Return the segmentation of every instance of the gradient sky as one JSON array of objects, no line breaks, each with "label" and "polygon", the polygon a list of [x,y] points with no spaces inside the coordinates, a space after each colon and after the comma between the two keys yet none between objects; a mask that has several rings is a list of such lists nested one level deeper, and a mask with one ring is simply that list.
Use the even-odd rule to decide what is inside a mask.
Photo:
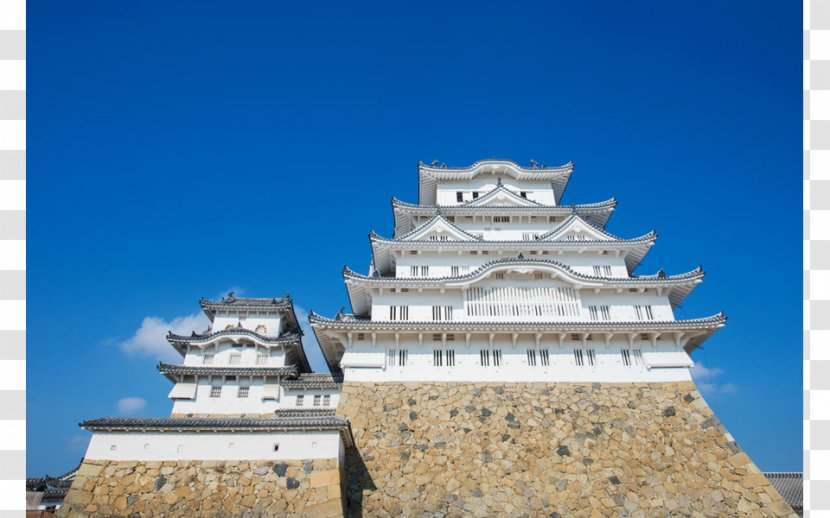
[{"label": "gradient sky", "polygon": [[[340,271],[345,264],[365,273],[370,257],[368,231],[392,235],[391,197],[417,202],[417,160],[463,166],[490,156],[558,165],[573,159],[576,168],[562,202],[568,204],[620,199],[607,230],[628,238],[656,229],[661,236],[636,273],[684,273],[702,263],[708,276],[676,312],[679,319],[727,312],[730,322],[694,354],[697,382],[718,416],[762,470],[802,470],[801,313],[801,11],[798,3],[762,2],[481,2],[127,2],[54,0],[29,5],[28,81],[28,468],[30,476],[66,472],[82,457],[89,437],[76,423],[110,414],[164,416],[171,410],[170,384],[154,367],[159,359],[175,359],[162,337],[168,329],[186,332],[204,327],[197,300],[234,290],[247,296],[278,296],[289,290],[298,306],[331,315],[348,302]],[[306,339],[310,357],[321,368],[313,336]]]}]

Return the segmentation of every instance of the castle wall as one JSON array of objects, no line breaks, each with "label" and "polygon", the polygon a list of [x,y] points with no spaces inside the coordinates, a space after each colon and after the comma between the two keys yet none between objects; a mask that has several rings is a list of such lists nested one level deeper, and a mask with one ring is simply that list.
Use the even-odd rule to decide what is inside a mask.
[{"label": "castle wall", "polygon": [[312,517],[343,517],[341,471],[338,459],[259,461],[131,461],[84,460],[74,482],[57,515],[74,518],[98,516],[230,517],[244,517],[257,518],[265,516]]},{"label": "castle wall", "polygon": [[533,383],[344,383],[338,415],[350,419],[356,446],[346,453],[347,503],[352,516],[421,516],[425,513],[441,513],[448,516],[524,516],[579,517],[626,516],[796,516],[790,508],[717,420],[692,382],[619,384]]}]

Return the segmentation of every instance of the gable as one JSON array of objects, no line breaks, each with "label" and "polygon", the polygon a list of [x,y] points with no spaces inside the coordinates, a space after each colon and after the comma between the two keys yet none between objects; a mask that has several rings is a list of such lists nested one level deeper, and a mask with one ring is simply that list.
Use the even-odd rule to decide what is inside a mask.
[{"label": "gable", "polygon": [[550,232],[539,237],[539,240],[552,241],[613,241],[619,239],[591,225],[576,215],[572,215],[567,219],[558,227]]},{"label": "gable", "polygon": [[465,203],[466,206],[477,207],[493,206],[504,207],[520,207],[539,206],[539,204],[514,193],[502,187],[497,188],[483,196]]},{"label": "gable", "polygon": [[439,215],[430,220],[406,235],[401,237],[400,240],[405,241],[477,241],[478,239],[460,229]]}]

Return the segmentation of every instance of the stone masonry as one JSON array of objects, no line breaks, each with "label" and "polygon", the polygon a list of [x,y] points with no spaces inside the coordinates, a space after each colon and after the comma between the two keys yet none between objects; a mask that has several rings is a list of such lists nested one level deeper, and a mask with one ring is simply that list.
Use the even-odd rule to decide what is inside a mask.
[{"label": "stone masonry", "polygon": [[149,517],[153,516],[176,517],[318,517],[343,517],[341,475],[338,459],[300,461],[169,461],[163,462],[141,461],[105,461],[85,460],[79,469],[77,476],[57,515],[65,517],[112,516]]},{"label": "stone masonry", "polygon": [[694,516],[699,517],[742,516],[775,517],[796,515],[729,435],[691,382],[634,384],[509,383],[346,383],[343,388],[337,415],[350,419],[356,446],[347,453],[347,507],[351,516],[539,516],[569,518]]}]

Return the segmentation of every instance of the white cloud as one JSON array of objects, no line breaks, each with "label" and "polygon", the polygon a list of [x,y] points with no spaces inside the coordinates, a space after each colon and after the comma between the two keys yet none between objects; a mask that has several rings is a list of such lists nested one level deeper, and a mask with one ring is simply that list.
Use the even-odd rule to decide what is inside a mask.
[{"label": "white cloud", "polygon": [[705,366],[702,362],[696,362],[691,370],[691,375],[697,380],[704,380],[711,379],[718,376],[722,374],[722,370],[718,368],[709,368]]},{"label": "white cloud", "polygon": [[189,335],[192,331],[203,332],[209,325],[209,319],[202,313],[188,315],[174,318],[169,321],[153,316],[144,318],[139,328],[132,337],[120,344],[122,350],[129,354],[138,354],[156,357],[160,359],[171,361],[180,361],[181,357],[169,343],[166,338],[167,332],[171,331],[176,334]]},{"label": "white cloud", "polygon": [[303,332],[302,344],[312,369],[316,372],[328,372],[328,367],[325,361],[313,330],[310,325],[308,318],[308,312],[303,308],[295,304],[294,308],[300,327]]},{"label": "white cloud", "polygon": [[735,384],[730,382],[722,383],[716,379],[724,372],[719,368],[711,368],[707,367],[701,362],[695,362],[694,366],[691,370],[691,374],[700,392],[704,395],[708,396],[718,394],[731,394],[736,392],[739,388]]},{"label": "white cloud", "polygon": [[117,407],[118,413],[124,415],[131,415],[141,411],[145,408],[147,403],[143,398],[137,397],[128,397],[118,400]]}]

